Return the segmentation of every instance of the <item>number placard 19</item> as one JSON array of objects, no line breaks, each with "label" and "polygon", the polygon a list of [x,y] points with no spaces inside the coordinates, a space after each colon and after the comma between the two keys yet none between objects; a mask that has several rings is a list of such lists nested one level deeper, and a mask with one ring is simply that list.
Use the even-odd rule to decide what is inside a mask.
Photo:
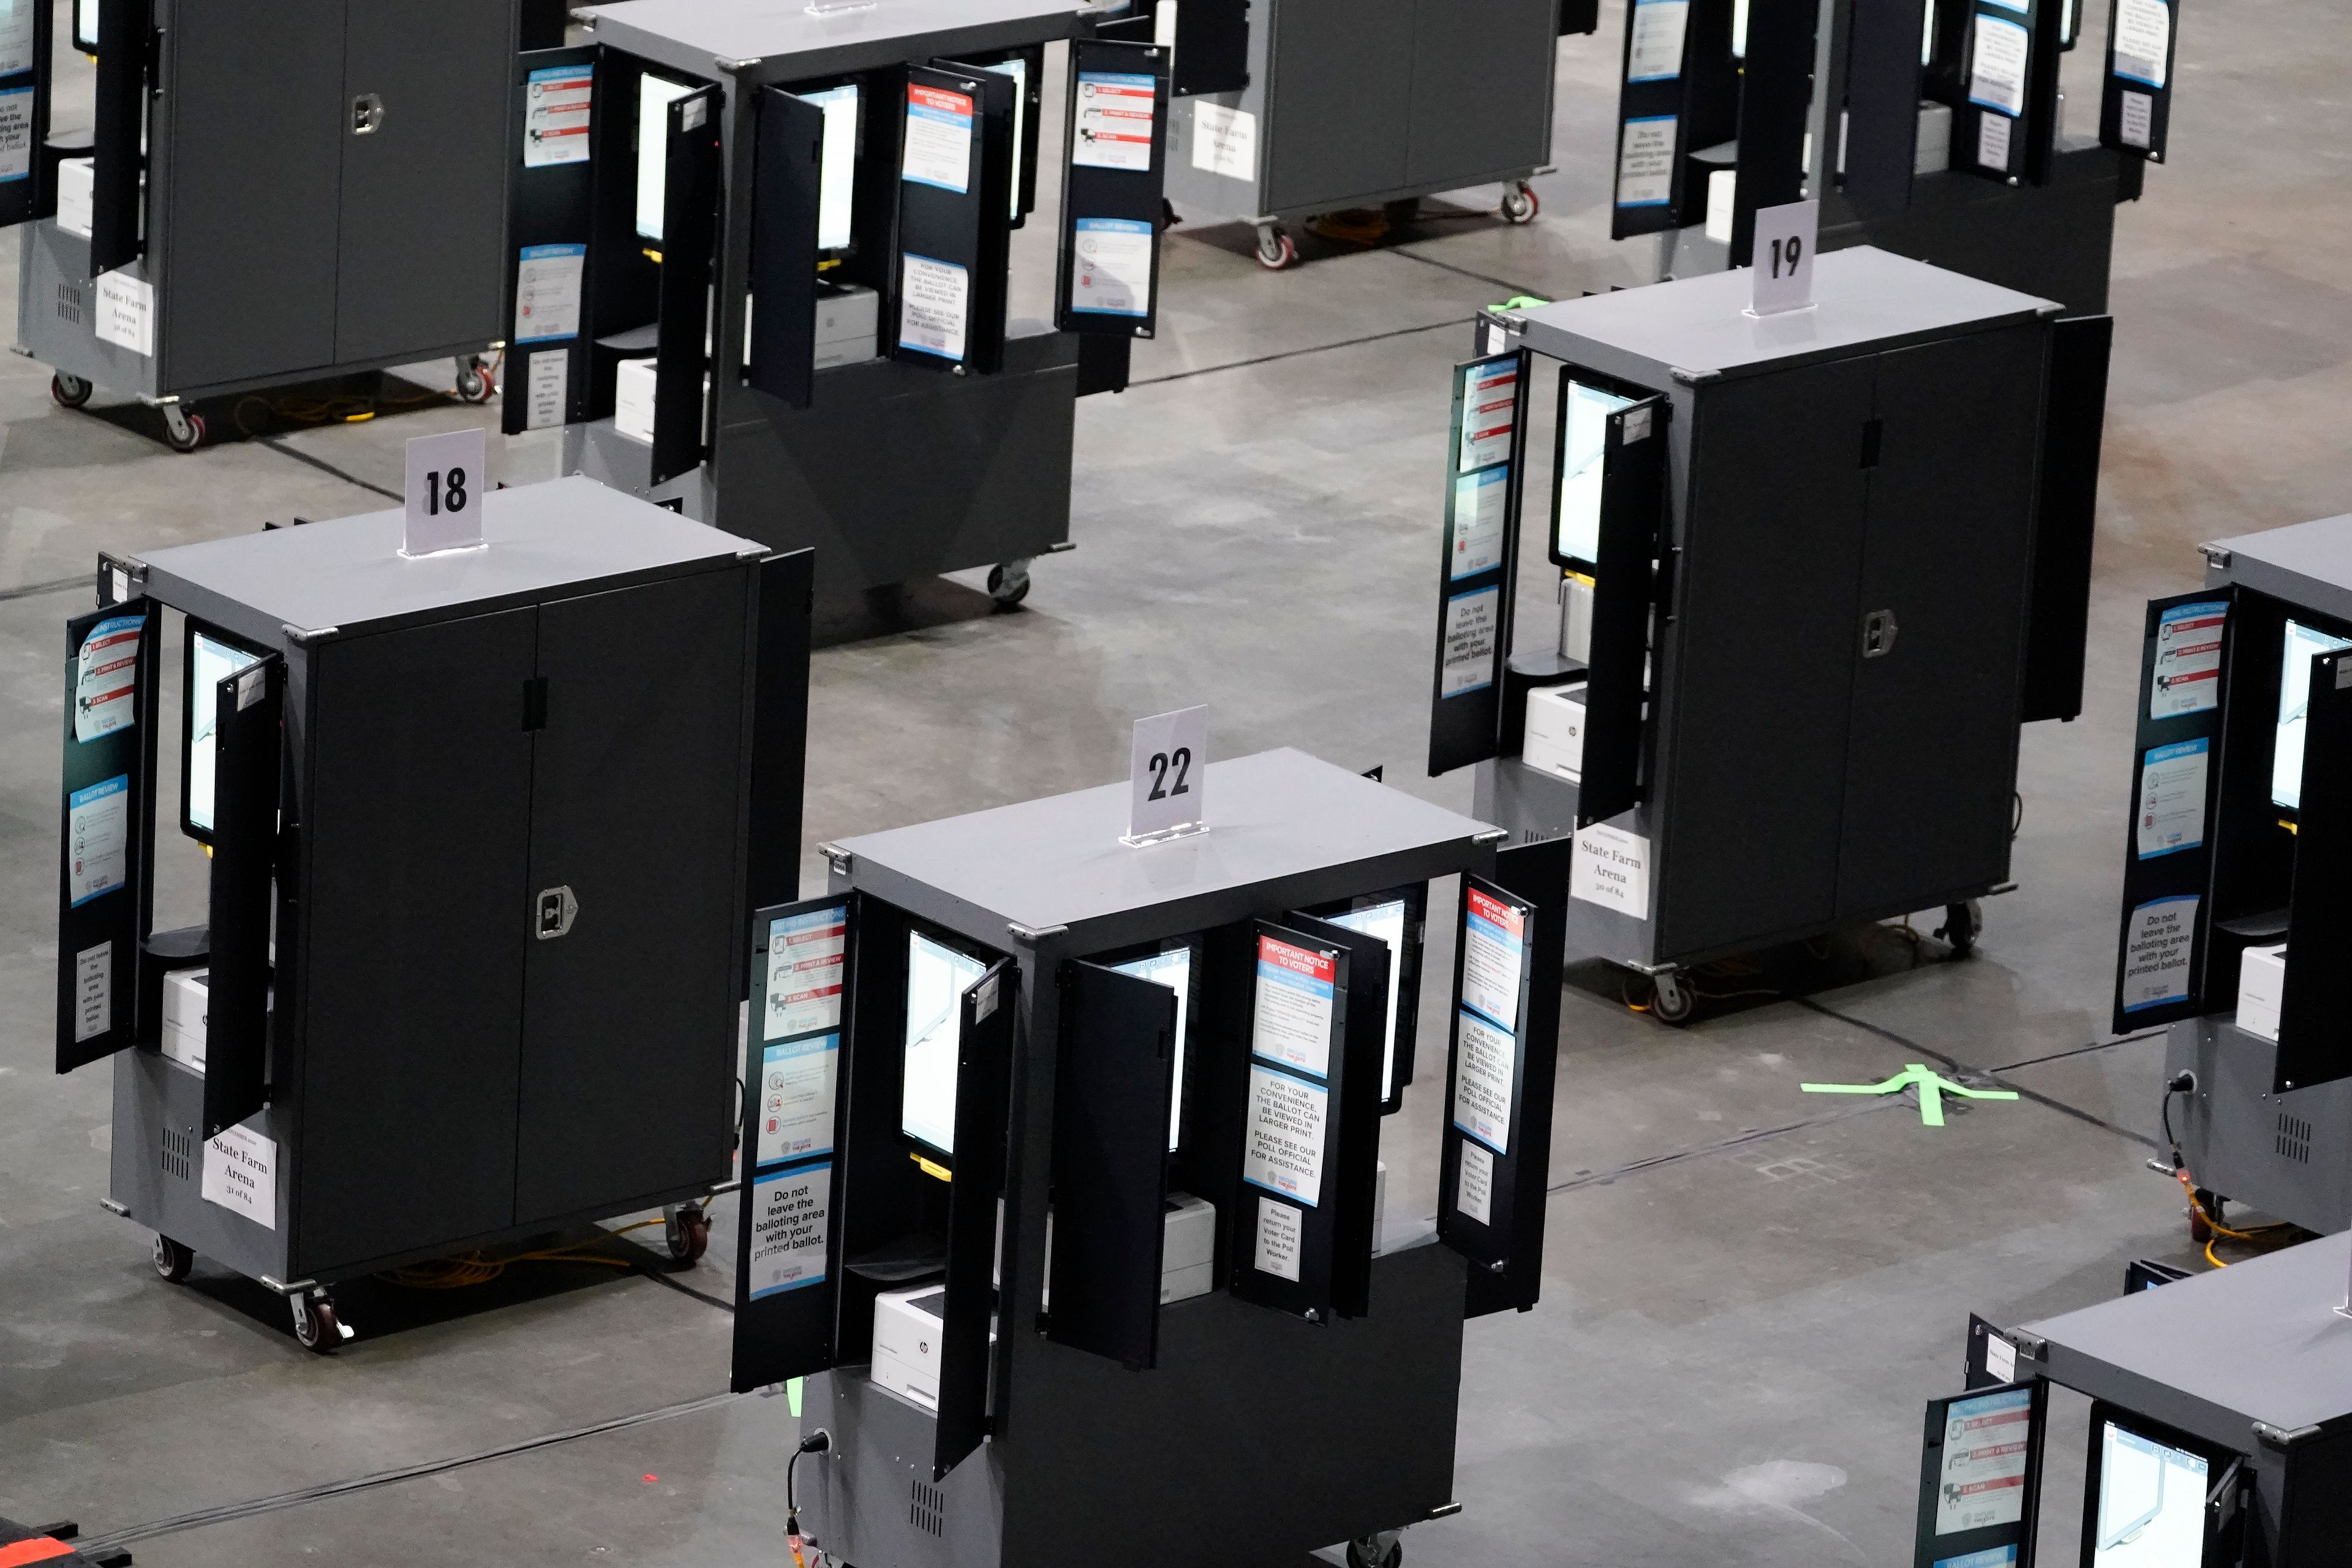
[{"label": "number placard 19", "polygon": [[1129,830],[1121,841],[1137,846],[1203,830],[1205,816],[1207,707],[1198,706],[1137,721],[1134,727],[1131,763]]},{"label": "number placard 19", "polygon": [[1809,200],[1759,210],[1755,214],[1751,303],[1748,313],[1759,317],[1811,306],[1813,266],[1818,232],[1819,202]]},{"label": "number placard 19", "polygon": [[488,488],[486,471],[487,444],[484,429],[475,427],[408,439],[405,450],[405,517],[404,554],[413,557],[478,546],[483,542],[480,518],[481,497]]}]

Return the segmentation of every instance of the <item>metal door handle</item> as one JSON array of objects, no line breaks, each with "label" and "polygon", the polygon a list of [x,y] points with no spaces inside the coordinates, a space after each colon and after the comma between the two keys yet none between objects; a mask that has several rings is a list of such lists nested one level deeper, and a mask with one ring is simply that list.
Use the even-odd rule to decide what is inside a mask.
[{"label": "metal door handle", "polygon": [[356,97],[352,102],[352,132],[355,135],[366,135],[373,133],[383,123],[385,112],[381,96],[373,94],[363,94]]},{"label": "metal door handle", "polygon": [[1870,612],[1864,618],[1863,627],[1863,657],[1867,658],[1883,657],[1890,652],[1895,645],[1899,629],[1894,612],[1890,608]]},{"label": "metal door handle", "polygon": [[541,891],[538,896],[536,906],[535,934],[538,940],[546,941],[565,936],[572,927],[580,905],[569,886],[561,886]]}]

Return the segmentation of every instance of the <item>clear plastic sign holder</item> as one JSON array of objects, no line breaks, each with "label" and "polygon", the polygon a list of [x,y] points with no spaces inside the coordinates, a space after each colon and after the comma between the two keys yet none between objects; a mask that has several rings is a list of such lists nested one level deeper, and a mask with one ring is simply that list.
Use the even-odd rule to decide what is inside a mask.
[{"label": "clear plastic sign holder", "polygon": [[415,559],[486,547],[480,522],[481,496],[488,488],[486,433],[480,426],[412,438],[406,442],[404,542],[397,552],[404,558]]},{"label": "clear plastic sign holder", "polygon": [[1757,210],[1751,259],[1752,288],[1751,301],[1743,313],[1758,319],[1813,307],[1812,286],[1819,223],[1819,200],[1807,200]]},{"label": "clear plastic sign holder", "polygon": [[1139,720],[1134,725],[1131,755],[1129,829],[1119,840],[1132,848],[1204,833],[1208,707],[1202,705]]}]

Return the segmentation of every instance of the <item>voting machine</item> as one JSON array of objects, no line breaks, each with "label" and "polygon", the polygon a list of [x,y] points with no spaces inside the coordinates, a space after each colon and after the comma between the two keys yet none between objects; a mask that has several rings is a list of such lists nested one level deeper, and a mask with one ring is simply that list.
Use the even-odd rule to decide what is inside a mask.
[{"label": "voting machine", "polygon": [[[825,895],[755,914],[733,1385],[740,1390],[808,1376],[804,1429],[826,1428],[833,1446],[800,1467],[810,1531],[835,1560],[873,1564],[1088,1563],[1198,1532],[1204,1499],[1264,1555],[1367,1540],[1450,1511],[1464,1317],[1537,1301],[1559,1005],[1561,864],[1557,845],[1496,853],[1495,829],[1286,749],[1207,767],[1206,832],[1151,844],[1123,843],[1129,788],[1110,785],[840,842]],[[1380,1127],[1411,1089],[1448,1108],[1435,1192],[1380,1194]],[[1451,974],[1423,968],[1424,921],[1453,926]],[[1441,905],[1432,880],[1459,878]]]},{"label": "voting machine", "polygon": [[[286,1296],[303,1341],[326,1350],[341,1338],[328,1290],[337,1280],[644,1208],[686,1205],[682,1256],[700,1252],[703,1198],[730,1176],[742,911],[796,889],[806,689],[808,555],[782,556],[578,478],[479,495],[481,545],[409,558],[395,510],[100,560],[98,607],[66,626],[56,1061],[60,1073],[111,1058],[115,1087],[109,1207],[157,1233],[157,1268],[176,1280],[200,1254]],[[201,906],[173,912],[191,867],[206,879]]]}]

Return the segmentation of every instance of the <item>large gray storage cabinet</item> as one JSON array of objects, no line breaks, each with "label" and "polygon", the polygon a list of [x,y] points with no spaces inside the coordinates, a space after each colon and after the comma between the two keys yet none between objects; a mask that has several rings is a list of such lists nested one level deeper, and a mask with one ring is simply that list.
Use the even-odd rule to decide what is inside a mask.
[{"label": "large gray storage cabinet", "polygon": [[[1623,856],[1639,868],[1613,898],[1587,882],[1569,908],[1570,950],[1661,975],[1728,952],[1982,897],[2008,881],[2020,721],[2077,708],[2091,510],[2080,478],[2095,474],[2097,412],[2050,395],[2052,378],[2084,352],[2104,365],[2105,336],[2066,337],[2051,303],[1864,247],[1819,258],[1813,308],[1762,320],[1748,313],[1748,274],[1715,274],[1489,318],[1491,364],[1517,368],[1523,416],[1538,366],[1555,366],[1560,395],[1618,400],[1597,491],[1598,561],[1550,552],[1591,590],[1590,658],[1564,658],[1548,623],[1507,667],[1507,611],[1476,685],[1455,692],[1443,647],[1433,719],[1433,771],[1478,761],[1478,814],[1532,837],[1577,834],[1580,858]],[[1516,753],[1528,686],[1582,681],[1588,715],[1580,778],[1527,767]],[[1448,579],[1447,592],[1517,579],[1510,549],[1486,577]]]},{"label": "large gray storage cabinet", "polygon": [[[111,1208],[293,1298],[300,1327],[335,1279],[615,1213],[698,1200],[730,1177],[740,972],[732,950],[754,877],[796,880],[809,566],[576,478],[482,496],[483,547],[406,559],[396,510],[102,561],[102,608],[72,623],[66,674],[73,691],[91,637],[138,636],[130,724],[66,723],[68,865],[60,903],[59,1071],[115,1056]],[[211,885],[206,925],[152,931],[156,817],[170,830],[208,834]],[[211,790],[159,791],[157,687],[166,607],[182,612],[191,700],[176,733]],[[170,974],[208,967],[200,1066],[163,1050]],[[224,1160],[264,1173],[242,1205],[221,1201]],[[111,866],[82,859],[110,814],[121,848]],[[209,741],[197,700],[221,692]]]},{"label": "large gray storage cabinet", "polygon": [[[77,406],[97,385],[163,405],[172,444],[192,448],[204,436],[184,405],[207,397],[443,356],[460,359],[460,389],[478,400],[490,389],[472,358],[500,344],[509,69],[518,44],[518,0],[109,0],[100,9],[97,124],[88,143],[51,143],[42,158],[47,199],[23,230],[17,345],[58,372],[58,398]],[[86,233],[59,222],[55,188],[61,163],[81,159],[91,195]],[[127,311],[146,318],[131,343],[99,332]]]},{"label": "large gray storage cabinet", "polygon": [[[1285,266],[1297,256],[1281,226],[1337,209],[1400,201],[1474,185],[1503,183],[1505,214],[1512,222],[1529,222],[1537,212],[1526,178],[1550,166],[1559,0],[1256,0],[1245,6],[1210,5],[1234,37],[1192,42],[1178,32],[1169,196],[1187,212],[1241,218],[1258,225],[1262,262]],[[1215,83],[1190,91],[1187,49],[1211,50],[1241,65],[1245,82]]]}]

